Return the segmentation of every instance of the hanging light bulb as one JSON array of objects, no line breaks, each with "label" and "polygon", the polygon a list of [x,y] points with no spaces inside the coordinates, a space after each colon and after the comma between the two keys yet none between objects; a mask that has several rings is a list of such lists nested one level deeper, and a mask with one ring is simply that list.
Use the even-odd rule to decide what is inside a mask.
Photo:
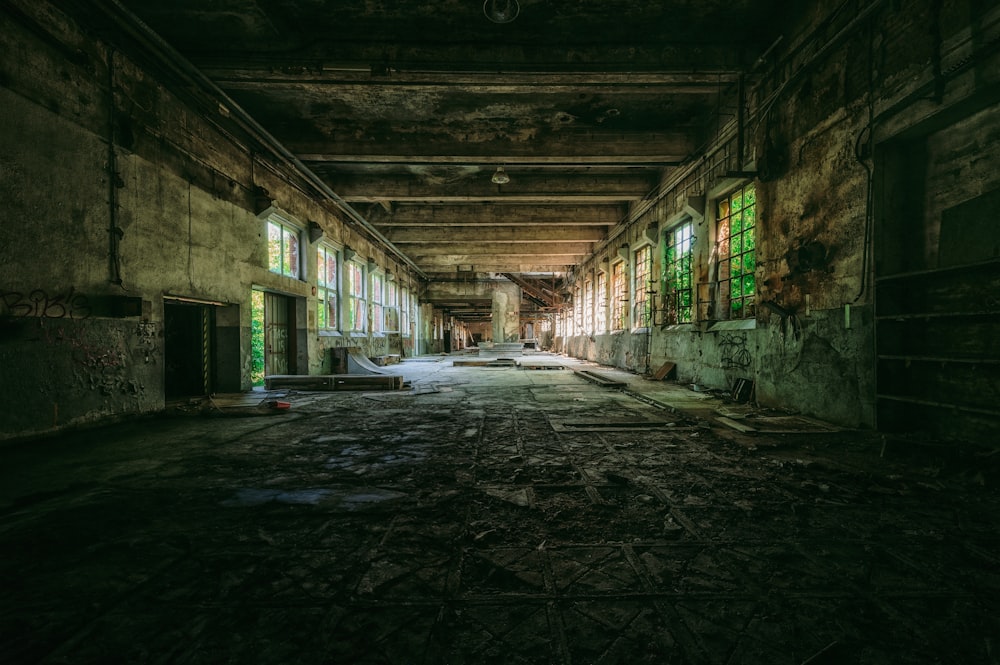
[{"label": "hanging light bulb", "polygon": [[488,19],[496,23],[508,23],[514,20],[519,14],[519,5],[517,0],[485,0],[484,7],[484,13]]},{"label": "hanging light bulb", "polygon": [[510,179],[506,173],[503,166],[498,166],[496,172],[492,176],[491,181],[495,184],[501,185],[509,183]]}]

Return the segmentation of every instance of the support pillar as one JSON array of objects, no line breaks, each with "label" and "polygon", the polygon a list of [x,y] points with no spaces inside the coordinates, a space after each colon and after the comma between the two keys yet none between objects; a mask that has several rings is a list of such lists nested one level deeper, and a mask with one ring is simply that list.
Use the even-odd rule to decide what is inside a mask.
[{"label": "support pillar", "polygon": [[520,338],[520,313],[521,291],[520,287],[512,283],[497,284],[492,297],[492,331],[494,344],[518,342]]}]

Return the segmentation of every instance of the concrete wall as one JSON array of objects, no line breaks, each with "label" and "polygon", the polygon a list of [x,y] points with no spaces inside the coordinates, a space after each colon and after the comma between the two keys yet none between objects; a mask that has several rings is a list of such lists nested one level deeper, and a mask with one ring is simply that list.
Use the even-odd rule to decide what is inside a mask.
[{"label": "concrete wall", "polygon": [[158,411],[165,405],[165,301],[209,309],[211,325],[206,334],[206,366],[214,389],[235,390],[250,388],[251,290],[256,287],[295,298],[294,363],[299,374],[328,371],[330,346],[359,346],[367,355],[381,355],[403,344],[398,335],[319,335],[316,323],[316,244],[303,239],[301,280],[282,276],[267,269],[266,222],[257,214],[272,204],[305,228],[312,221],[328,240],[349,247],[404,280],[408,272],[317,192],[297,173],[193,84],[168,89],[152,70],[86,34],[52,6],[18,1],[10,12],[0,12],[0,174],[0,195],[5,203],[0,241],[0,401],[6,405],[0,428],[0,440],[28,436],[71,426]]},{"label": "concrete wall", "polygon": [[[737,378],[753,379],[760,404],[792,409],[847,426],[873,426],[876,383],[871,253],[876,211],[868,196],[871,185],[879,177],[873,157],[880,143],[892,141],[924,124],[945,122],[997,104],[1000,68],[995,47],[1000,26],[997,7],[985,12],[977,2],[936,3],[915,1],[898,3],[866,3],[873,11],[845,12],[828,21],[825,4],[803,19],[804,23],[746,77],[745,122],[741,131],[731,122],[700,160],[667,177],[655,201],[632,208],[629,225],[606,243],[577,276],[608,269],[623,242],[633,246],[659,233],[652,272],[662,274],[663,232],[679,221],[695,220],[695,282],[715,281],[713,205],[716,195],[735,183],[755,181],[758,201],[756,317],[745,321],[720,321],[718,310],[697,312],[693,324],[672,325],[661,310],[650,329],[591,335],[576,334],[556,343],[571,355],[639,372],[654,370],[667,360],[677,363],[679,380],[729,391]],[[998,163],[988,140],[974,142],[965,131],[943,149],[955,162]],[[684,215],[692,199],[706,207],[705,219]],[[948,189],[982,190],[981,182],[949,185]],[[734,117],[738,103],[733,89],[726,105]],[[659,282],[658,303],[665,287]]]}]

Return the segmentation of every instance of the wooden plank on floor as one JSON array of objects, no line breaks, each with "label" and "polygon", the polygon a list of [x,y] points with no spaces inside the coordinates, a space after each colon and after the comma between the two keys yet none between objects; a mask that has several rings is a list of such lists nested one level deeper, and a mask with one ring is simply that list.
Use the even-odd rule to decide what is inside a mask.
[{"label": "wooden plank on floor", "polygon": [[626,382],[614,379],[608,376],[589,370],[582,370],[574,369],[575,374],[593,383],[606,387],[624,387]]},{"label": "wooden plank on floor", "polygon": [[675,377],[676,364],[672,362],[665,362],[653,375],[654,379],[660,381],[670,377]]}]

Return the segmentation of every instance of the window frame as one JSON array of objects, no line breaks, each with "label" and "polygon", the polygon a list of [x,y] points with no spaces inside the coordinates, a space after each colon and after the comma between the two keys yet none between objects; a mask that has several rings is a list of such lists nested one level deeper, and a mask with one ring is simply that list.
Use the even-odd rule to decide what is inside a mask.
[{"label": "window frame", "polygon": [[665,310],[665,323],[671,325],[685,324],[694,322],[695,303],[694,298],[694,221],[688,217],[681,222],[670,227],[663,235],[663,272],[662,279]]},{"label": "window frame", "polygon": [[629,313],[628,282],[628,270],[627,263],[623,260],[615,262],[612,266],[611,293],[611,330],[615,332],[624,331],[627,327],[627,318]]},{"label": "window frame", "polygon": [[354,334],[366,334],[368,329],[367,270],[364,263],[353,258],[345,262],[345,274],[344,278],[346,290],[345,304],[346,306],[343,332]]},{"label": "window frame", "polygon": [[[340,310],[340,303],[342,264],[342,249],[330,243],[323,242],[316,248],[317,262],[317,330],[321,333],[337,333],[341,331]],[[328,272],[328,262],[331,257],[334,262],[334,274],[331,282]],[[334,305],[330,306],[330,296],[332,292]]]},{"label": "window frame", "polygon": [[407,338],[412,337],[410,308],[411,296],[409,287],[404,286],[399,289],[400,297],[399,310],[400,332],[402,337]]},{"label": "window frame", "polygon": [[608,303],[608,274],[602,270],[597,272],[595,283],[595,289],[597,301],[595,309],[595,323],[594,325],[596,333],[607,333],[608,315],[607,309]]},{"label": "window frame", "polygon": [[384,302],[385,298],[385,274],[379,270],[373,270],[369,272],[369,295],[368,299],[371,310],[370,320],[369,324],[372,333],[380,335],[386,333],[384,324],[385,308]]},{"label": "window frame", "polygon": [[[756,318],[756,210],[756,184],[750,181],[729,189],[725,194],[715,198],[716,240],[716,277],[720,319],[731,320],[747,320]],[[733,285],[738,279],[738,295],[733,296]],[[748,191],[751,196],[751,203],[746,203]],[[738,221],[739,230],[734,233],[733,228]],[[733,253],[733,246],[738,246],[737,253]],[[734,264],[738,272],[733,274]],[[737,210],[737,197],[740,203]],[[733,242],[738,237],[738,243]]]},{"label": "window frame", "polygon": [[633,297],[632,318],[633,330],[641,330],[649,328],[652,320],[652,288],[654,283],[649,280],[652,273],[652,245],[644,244],[633,252],[632,289]]},{"label": "window frame", "polygon": [[[272,213],[265,218],[265,240],[267,252],[267,267],[270,272],[294,279],[302,279],[302,253],[303,243],[301,227],[284,217],[275,213]],[[276,229],[278,233],[278,250],[277,254],[278,262],[277,269],[273,264],[272,244],[275,240],[272,229]],[[294,259],[286,255],[286,241],[289,237],[294,238]],[[290,265],[286,266],[286,260]]]},{"label": "window frame", "polygon": [[384,316],[383,331],[388,334],[399,334],[401,329],[401,325],[399,299],[399,294],[400,290],[395,280],[390,278],[386,273],[384,281],[384,297],[383,308]]}]

